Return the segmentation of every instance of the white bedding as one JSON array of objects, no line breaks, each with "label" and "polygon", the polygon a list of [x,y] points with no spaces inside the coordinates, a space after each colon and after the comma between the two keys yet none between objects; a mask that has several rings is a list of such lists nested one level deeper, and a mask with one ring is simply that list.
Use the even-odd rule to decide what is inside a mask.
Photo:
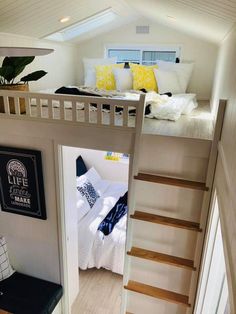
[{"label": "white bedding", "polygon": [[112,232],[108,236],[104,236],[102,232],[97,230],[99,225],[116,203],[120,197],[124,195],[127,190],[127,185],[123,183],[117,183],[111,182],[106,190],[100,198],[96,202],[92,208],[82,219],[78,224],[78,233],[79,255],[79,266],[81,269],[94,268],[92,267],[101,268],[105,268],[119,274],[123,274],[123,269],[125,249],[127,215],[123,216],[115,226]]},{"label": "white bedding", "polygon": [[[145,116],[148,118],[152,118],[156,119],[165,120],[177,121],[182,114],[191,114],[192,110],[198,107],[198,104],[196,98],[196,94],[189,94],[191,93],[183,94],[176,94],[169,97],[165,95],[160,95],[155,92],[148,92],[146,95],[146,106],[151,104],[151,113]],[[138,100],[140,92],[132,90],[127,92],[107,91],[99,90],[95,88],[79,87],[81,89],[90,92],[95,92],[105,97],[118,97],[124,99],[131,99]],[[71,102],[65,101],[65,109],[71,109]],[[40,91],[42,93],[54,93],[55,89]],[[83,109],[85,105],[81,103],[77,103],[77,109]],[[60,106],[58,101],[53,101],[53,105],[56,109]],[[31,100],[31,105],[35,106],[36,104],[35,98]],[[47,102],[43,101],[42,104],[43,106],[47,106]],[[92,111],[97,109],[91,108]]]},{"label": "white bedding", "polygon": [[151,92],[149,96],[148,93],[146,102],[151,105],[151,113],[145,116],[149,118],[154,118],[158,119],[167,120],[177,121],[183,113],[185,115],[191,113],[193,109],[197,108],[198,106],[195,94],[178,94],[174,95],[171,97],[163,98],[163,101],[157,101],[156,99],[156,95],[152,93]]}]

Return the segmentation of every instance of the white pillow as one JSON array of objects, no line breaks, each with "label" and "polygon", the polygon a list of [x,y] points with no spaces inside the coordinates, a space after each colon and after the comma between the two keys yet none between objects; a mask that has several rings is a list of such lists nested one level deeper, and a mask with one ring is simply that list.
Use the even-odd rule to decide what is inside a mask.
[{"label": "white pillow", "polygon": [[[109,182],[105,180],[102,180],[101,177],[98,173],[94,167],[91,167],[85,174],[81,176],[76,178],[77,187],[79,186],[79,187],[83,186],[86,181],[90,182],[98,195],[100,197],[108,187],[109,186]],[[90,211],[91,207],[88,202],[87,198],[80,193],[77,188],[77,203],[78,204],[76,204],[78,212],[78,221],[79,221]]]},{"label": "white pillow", "polygon": [[113,69],[113,73],[115,78],[116,84],[116,89],[120,91],[124,91],[131,90],[133,87],[133,78],[132,73],[130,69],[122,69],[116,68],[118,69]]},{"label": "white pillow", "polygon": [[114,57],[110,58],[85,58],[83,59],[84,69],[84,85],[88,87],[96,87],[96,75],[95,66],[100,65],[104,65],[115,64],[117,61],[117,57]]},{"label": "white pillow", "polygon": [[173,94],[177,94],[184,93],[184,92],[181,87],[179,79],[176,71],[169,70],[153,69],[157,83],[158,89],[158,93],[161,94],[165,93],[170,92]]},{"label": "white pillow", "polygon": [[1,281],[11,276],[14,272],[14,271],[11,266],[9,260],[8,254],[6,241],[4,237],[0,237],[0,281]]},{"label": "white pillow", "polygon": [[184,93],[186,92],[191,76],[193,70],[194,64],[195,63],[175,63],[158,60],[157,59],[156,63],[161,70],[171,70],[176,72],[178,76],[182,91]]}]

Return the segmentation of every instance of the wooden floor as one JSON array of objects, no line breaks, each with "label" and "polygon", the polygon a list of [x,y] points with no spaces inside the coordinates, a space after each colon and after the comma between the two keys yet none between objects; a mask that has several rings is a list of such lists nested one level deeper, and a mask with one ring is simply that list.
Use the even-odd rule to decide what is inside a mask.
[{"label": "wooden floor", "polygon": [[72,308],[72,314],[120,314],[122,283],[123,278],[119,275],[103,269],[88,269],[90,270],[80,271],[80,293]]},{"label": "wooden floor", "polygon": [[209,101],[198,101],[199,106],[188,115],[182,115],[176,122],[164,120],[149,119],[147,118],[144,119],[143,132],[145,134],[182,137],[208,140],[212,140],[213,134],[214,125],[213,121],[213,117],[210,110]]}]

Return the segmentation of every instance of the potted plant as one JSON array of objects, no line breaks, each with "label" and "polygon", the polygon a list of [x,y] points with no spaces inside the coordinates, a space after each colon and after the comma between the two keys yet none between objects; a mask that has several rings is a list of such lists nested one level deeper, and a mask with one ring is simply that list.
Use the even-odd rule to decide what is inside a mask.
[{"label": "potted plant", "polygon": [[[27,65],[33,62],[35,58],[34,56],[30,57],[5,57],[0,68],[0,89],[19,91],[28,91],[29,87],[28,83],[31,81],[37,81],[48,73],[42,70],[33,72],[17,80],[16,79],[24,70]],[[9,97],[10,112],[15,113],[14,97]],[[24,99],[20,99],[20,112],[23,113],[25,112],[25,104]],[[3,97],[0,97],[0,113],[5,112],[4,109]]]}]

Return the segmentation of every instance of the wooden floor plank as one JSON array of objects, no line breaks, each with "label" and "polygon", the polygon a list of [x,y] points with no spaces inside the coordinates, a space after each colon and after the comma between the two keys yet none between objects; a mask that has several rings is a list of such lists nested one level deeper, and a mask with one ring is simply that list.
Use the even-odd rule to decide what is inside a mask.
[{"label": "wooden floor plank", "polygon": [[136,247],[132,247],[130,251],[127,252],[128,255],[144,259],[150,260],[155,262],[162,263],[182,268],[193,270],[195,271],[196,269],[194,266],[194,262],[191,260],[178,257],[161,253],[148,250]]},{"label": "wooden floor plank", "polygon": [[135,178],[134,179],[148,182],[164,184],[169,185],[177,186],[185,188],[200,190],[204,191],[208,191],[210,189],[202,182],[192,181],[176,178],[169,177],[156,175],[152,174],[142,173],[138,173],[138,175],[133,177]]},{"label": "wooden floor plank", "polygon": [[135,211],[135,213],[130,215],[131,218],[134,219],[153,223],[165,225],[178,228],[190,230],[200,232],[202,232],[202,228],[201,230],[199,223],[173,218],[148,213],[139,211]]},{"label": "wooden floor plank", "polygon": [[155,298],[164,300],[169,302],[183,305],[189,307],[191,307],[188,296],[187,296],[180,294],[167,290],[162,289],[148,285],[134,281],[130,280],[126,286],[124,286],[125,289],[131,291],[139,293],[150,296]]}]

